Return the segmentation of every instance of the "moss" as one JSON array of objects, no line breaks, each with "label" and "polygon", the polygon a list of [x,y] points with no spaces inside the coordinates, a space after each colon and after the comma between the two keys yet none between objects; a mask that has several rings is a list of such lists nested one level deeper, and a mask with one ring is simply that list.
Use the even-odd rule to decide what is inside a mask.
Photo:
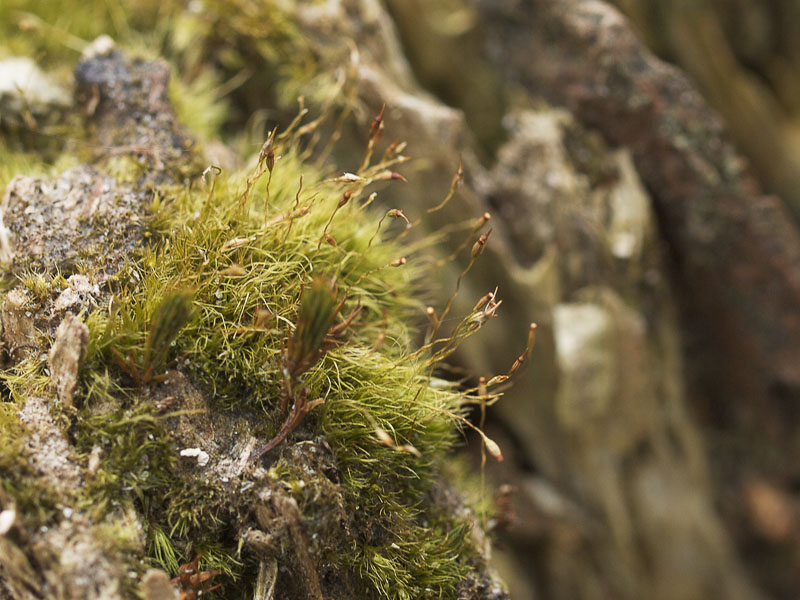
[{"label": "moss", "polygon": [[[165,425],[172,415],[159,413],[152,390],[113,357],[142,357],[163,316],[163,303],[175,289],[191,289],[198,316],[188,323],[184,317],[167,337],[170,354],[153,361],[162,369],[177,356],[181,370],[210,397],[209,409],[219,415],[242,412],[264,415],[256,430],[269,439],[281,423],[279,398],[285,393],[284,356],[301,315],[303,288],[319,273],[335,279],[345,305],[342,315],[361,305],[356,322],[297,380],[307,397],[326,400],[279,450],[284,458],[267,456],[275,482],[297,498],[304,528],[319,533],[325,549],[313,556],[329,572],[356,579],[365,597],[408,598],[451,595],[469,567],[468,524],[424,508],[438,460],[455,443],[455,428],[464,398],[452,388],[430,386],[431,365],[424,355],[410,353],[408,326],[418,272],[411,261],[400,269],[401,248],[375,232],[380,215],[365,207],[361,187],[382,168],[364,171],[365,181],[344,182],[322,176],[297,156],[296,143],[287,141],[271,175],[258,166],[250,173],[219,176],[207,190],[197,186],[160,201],[150,222],[151,243],[116,296],[111,313],[97,311],[86,320],[92,334],[83,375],[83,407],[73,426],[77,447],[88,454],[96,445],[104,450],[104,464],[85,491],[95,510],[110,510],[116,497],[133,501],[147,520],[149,555],[173,573],[179,556],[205,551],[203,568],[216,568],[242,578],[248,563],[236,558],[239,545],[230,525],[247,521],[246,508],[231,508],[230,491],[219,482],[177,469],[175,443]],[[340,495],[334,504],[319,499],[321,486],[301,479],[298,463],[287,462],[283,450],[297,440],[321,436],[330,446]],[[320,524],[338,509],[348,515],[346,530],[330,531]],[[329,314],[321,332],[332,324]],[[378,432],[391,436],[389,445]],[[313,347],[321,344],[318,330]]]},{"label": "moss", "polygon": [[[130,504],[145,519],[148,557],[173,573],[177,563],[203,551],[202,568],[219,570],[248,585],[254,557],[241,556],[235,528],[252,519],[253,506],[232,500],[230,488],[219,480],[188,472],[177,464],[179,448],[168,424],[178,417],[157,405],[156,380],[133,375],[150,370],[156,376],[175,365],[210,398],[207,409],[218,415],[247,413],[265,440],[274,435],[282,422],[279,399],[284,392],[283,357],[299,317],[303,288],[319,272],[335,279],[346,305],[342,315],[362,306],[356,320],[297,381],[306,396],[325,400],[268,460],[276,483],[298,499],[303,529],[320,534],[320,551],[310,554],[329,576],[354,581],[364,597],[405,598],[451,596],[469,567],[468,523],[424,507],[438,460],[452,445],[463,396],[448,388],[433,388],[429,380],[432,367],[423,355],[410,354],[407,323],[413,301],[414,267],[393,267],[402,249],[380,237],[370,246],[380,215],[362,208],[363,198],[354,193],[345,207],[339,207],[345,189],[353,187],[317,175],[287,148],[276,167],[270,185],[269,216],[265,216],[266,176],[254,186],[243,204],[240,200],[247,176],[218,179],[212,193],[199,187],[162,200],[150,222],[152,243],[121,278],[110,313],[100,309],[87,317],[90,341],[70,433],[78,451],[87,457],[100,448],[101,466],[88,477],[79,507],[89,511],[96,522]],[[339,490],[334,502],[320,500],[321,486],[307,481],[302,486],[299,465],[280,458],[293,443],[320,435],[330,445]],[[175,289],[190,289],[197,315],[192,321],[162,307],[172,301]],[[31,274],[22,281],[34,294],[48,294],[62,279]],[[348,515],[346,528],[332,530],[324,525],[336,510]],[[312,206],[307,213],[296,217],[296,206]],[[301,169],[306,192],[297,194]],[[377,432],[386,432],[394,443],[388,446]],[[338,241],[335,247],[325,241],[322,232]],[[176,321],[168,333],[161,335],[168,320]]]},{"label": "moss", "polygon": [[222,128],[230,109],[224,96],[226,89],[214,72],[209,69],[204,69],[194,79],[190,80],[173,77],[170,81],[170,97],[174,106],[178,119],[184,126],[201,140],[207,141],[219,138]]},{"label": "moss", "polygon": [[96,446],[103,451],[103,464],[88,482],[86,492],[92,499],[92,509],[101,513],[114,506],[125,492],[133,492],[133,498],[142,502],[148,494],[168,488],[172,482],[166,477],[174,461],[174,455],[161,423],[151,407],[139,401],[135,406],[109,411],[107,407],[99,408],[89,402],[77,416],[76,447],[88,453]]},{"label": "moss", "polygon": [[[374,165],[363,165],[356,176],[339,177],[320,168],[310,157],[328,141],[320,138],[323,127],[311,125],[276,135],[242,172],[207,172],[204,180],[188,177],[189,171],[148,180],[153,165],[124,156],[101,161],[97,168],[132,187],[146,185],[150,191],[142,245],[104,283],[108,301],[82,314],[91,334],[73,409],[58,414],[78,454],[85,483],[73,505],[101,525],[94,535],[130,570],[141,573],[147,564],[157,564],[174,575],[181,564],[202,553],[200,568],[218,570],[227,575],[219,597],[239,597],[250,589],[260,562],[280,557],[282,566],[297,575],[316,577],[332,596],[403,599],[454,596],[471,566],[470,519],[432,501],[443,458],[453,448],[469,397],[455,387],[431,383],[434,370],[464,336],[473,334],[490,316],[482,305],[460,322],[453,337],[413,352],[417,315],[423,314],[424,244],[401,245],[404,224],[371,206],[370,185],[392,179],[390,170],[403,160],[396,147]],[[214,1],[209,15],[186,15],[177,3],[160,3],[162,14],[178,14],[188,29],[225,22],[225,29],[202,31],[203,50],[222,43],[219,71],[175,85],[179,111],[206,122],[202,135],[213,136],[225,111],[214,91],[222,74],[255,52],[279,67],[267,75],[297,82],[297,72],[313,71],[315,56],[308,48],[291,54],[294,29],[279,10],[239,15],[243,2]],[[12,399],[0,404],[0,441],[15,443],[21,432],[14,413],[29,386],[46,395],[43,366],[37,356],[3,372]],[[89,3],[78,16],[82,30],[71,29],[70,16],[48,19],[53,28],[88,39],[109,29],[142,41],[132,30],[146,23],[151,5],[135,17]],[[31,475],[22,471],[4,483],[8,492],[40,521],[54,517],[57,504],[49,490],[13,486]],[[24,271],[18,282],[41,307],[69,283],[58,271]],[[207,56],[193,53],[190,35],[180,30],[172,38],[176,63],[186,66]],[[255,461],[243,439],[264,443],[284,429],[291,416],[301,415],[274,449]],[[94,273],[101,266],[90,247],[76,257],[75,272]],[[46,172],[47,166],[14,152],[15,170]],[[209,469],[180,456],[186,448],[212,454]],[[57,12],[65,3],[14,3],[11,8]],[[24,43],[57,54],[52,41],[40,37]],[[49,329],[40,325],[38,347],[47,350]],[[255,40],[269,24],[273,35],[260,46]],[[283,510],[288,498],[298,509],[294,520]],[[202,88],[194,104],[185,95]],[[294,412],[304,402],[314,410]]]}]

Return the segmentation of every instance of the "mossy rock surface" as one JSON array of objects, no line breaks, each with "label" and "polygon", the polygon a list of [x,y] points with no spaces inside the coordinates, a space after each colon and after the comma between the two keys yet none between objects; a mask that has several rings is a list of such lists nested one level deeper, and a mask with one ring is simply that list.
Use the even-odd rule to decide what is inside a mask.
[{"label": "mossy rock surface", "polygon": [[[48,176],[21,177],[8,184],[4,205],[3,400],[0,412],[0,500],[6,521],[0,539],[0,588],[15,598],[153,598],[167,576],[147,569],[155,566],[180,579],[167,587],[187,599],[199,591],[228,598],[409,598],[503,597],[499,587],[488,578],[473,529],[477,520],[441,476],[446,455],[457,440],[468,396],[431,376],[438,360],[488,320],[485,302],[464,318],[451,337],[418,352],[411,345],[424,266],[419,243],[402,245],[403,223],[397,212],[373,209],[370,185],[395,179],[392,169],[404,160],[398,144],[351,175],[323,170],[312,159],[317,127],[299,121],[275,135],[239,173],[208,169],[197,143],[179,127],[167,98],[168,70],[164,63],[143,61],[101,44],[76,67],[78,118],[90,163]],[[199,580],[184,573],[195,557]]]}]

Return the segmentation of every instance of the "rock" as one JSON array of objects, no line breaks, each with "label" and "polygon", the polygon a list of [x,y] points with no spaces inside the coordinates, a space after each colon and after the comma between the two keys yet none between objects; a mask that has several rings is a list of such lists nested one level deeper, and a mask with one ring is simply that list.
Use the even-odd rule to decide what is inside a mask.
[{"label": "rock", "polygon": [[89,328],[72,314],[67,314],[57,329],[54,343],[49,353],[50,377],[51,386],[55,391],[62,406],[69,408],[73,403],[73,394],[78,381],[78,370],[85,355],[89,340]]},{"label": "rock", "polygon": [[608,350],[617,346],[616,334],[612,316],[601,307],[591,304],[562,304],[555,307],[553,313],[553,322],[557,360],[561,376],[560,387],[556,401],[557,412],[564,427],[582,429],[586,422],[604,416],[612,405],[616,387],[618,364],[618,355]]},{"label": "rock", "polygon": [[12,359],[20,359],[28,354],[33,344],[35,333],[32,309],[32,304],[26,291],[21,289],[13,289],[4,297],[1,311],[3,340]]},{"label": "rock", "polygon": [[[26,281],[5,294],[2,310],[3,340],[14,363],[32,355],[43,334],[55,336],[49,352],[50,388],[62,407],[71,408],[81,363],[89,343],[89,330],[74,313],[89,312],[106,303],[113,292],[110,284],[143,246],[143,217],[152,198],[152,183],[173,184],[194,168],[191,141],[178,127],[167,94],[169,70],[163,62],[134,61],[99,43],[96,51],[88,54],[77,68],[76,81],[93,139],[90,146],[98,150],[98,166],[82,165],[70,169],[53,178],[17,176],[7,185],[0,208],[0,258],[8,270]],[[69,599],[118,600],[124,596],[124,582],[131,574],[123,569],[122,553],[143,554],[144,547],[143,528],[138,516],[127,506],[107,513],[102,523],[92,522],[84,511],[66,506],[45,526],[29,532],[24,544],[42,572],[31,580],[20,548],[0,536],[3,585],[19,598],[50,596]],[[86,477],[97,478],[102,468],[102,448],[94,445],[86,469],[60,419],[51,412],[52,400],[45,392],[24,397],[17,417],[25,432],[20,459],[38,493],[65,499],[77,497]],[[146,174],[128,165],[124,183],[103,171],[104,163],[130,155],[141,157],[147,164]],[[111,528],[117,537],[111,545],[106,528]]]},{"label": "rock", "polygon": [[[595,0],[537,0],[533,2],[472,0],[485,25],[488,52],[509,81],[570,110],[578,122],[598,129],[609,143],[625,148],[651,198],[659,233],[664,242],[669,270],[645,260],[642,266],[639,294],[631,305],[641,308],[648,330],[666,340],[664,322],[678,324],[657,307],[671,311],[659,293],[675,273],[674,293],[680,308],[683,354],[690,407],[703,418],[706,432],[742,442],[732,445],[709,444],[712,468],[721,487],[705,498],[726,509],[722,523],[707,504],[673,516],[684,520],[669,531],[673,545],[682,534],[694,557],[719,556],[713,566],[718,575],[698,568],[692,574],[702,580],[672,590],[670,597],[752,596],[750,585],[723,573],[742,573],[734,556],[734,540],[744,553],[753,547],[751,536],[764,539],[756,518],[754,532],[744,534],[740,522],[749,496],[740,494],[741,478],[754,469],[787,487],[796,479],[797,429],[797,413],[790,407],[800,393],[800,321],[796,308],[800,303],[800,232],[782,199],[765,194],[719,118],[684,74],[653,56],[642,44],[624,18],[608,3]],[[676,494],[672,507],[689,500],[694,475],[685,480],[653,466],[641,465],[648,481]],[[651,510],[640,509],[641,524],[635,528],[657,538],[665,535],[667,518],[654,503]],[[680,387],[683,375],[672,382],[665,378],[659,395],[672,389],[670,405],[659,400],[652,409],[664,414],[684,411]],[[742,562],[747,566],[777,561],[788,549],[775,547],[775,553],[751,552]],[[697,429],[684,421],[689,449],[687,464],[703,462],[705,452],[692,441]],[[797,588],[796,578],[785,573],[780,579],[772,575],[761,577],[768,587]],[[676,573],[682,560],[655,542],[653,548],[663,548],[664,573]],[[629,237],[625,234],[610,246],[612,255],[626,254]],[[654,355],[655,364],[675,364],[674,350]],[[718,537],[723,527],[737,540]],[[767,141],[773,138],[761,128],[757,134]],[[736,498],[735,502],[716,503],[719,497]],[[675,433],[668,421],[657,427]],[[731,587],[719,587],[714,580],[730,582]],[[769,146],[769,154],[781,153],[777,146]],[[770,450],[754,454],[753,445]],[[664,587],[675,577],[663,575]],[[799,556],[796,544],[790,554]],[[645,507],[643,488],[638,488]]]},{"label": "rock", "polygon": [[67,280],[68,286],[60,293],[53,306],[53,310],[58,312],[70,309],[74,312],[82,310],[89,310],[95,306],[101,295],[99,287],[96,283],[93,285],[85,275],[76,274],[70,276]]},{"label": "rock", "polygon": [[47,400],[33,396],[26,400],[19,412],[20,422],[28,427],[29,432],[26,438],[26,456],[37,474],[48,482],[49,486],[55,489],[64,489],[77,488],[81,481],[80,469],[77,462],[73,446],[51,415]]},{"label": "rock", "polygon": [[[15,269],[36,268],[52,271],[57,269],[66,274],[76,269],[79,262],[94,262],[92,285],[98,285],[120,270],[135,248],[141,245],[142,233],[141,216],[149,193],[126,185],[122,185],[91,166],[80,166],[66,171],[55,179],[18,176],[7,186],[2,207],[2,218],[10,233],[12,241],[12,264]],[[86,222],[93,222],[96,226],[87,231]]]},{"label": "rock", "polygon": [[101,52],[91,52],[75,68],[76,100],[85,113],[99,156],[106,160],[124,155],[143,162],[151,168],[143,170],[142,176],[164,183],[170,178],[181,180],[188,174],[199,174],[203,167],[195,161],[194,142],[178,125],[169,96],[169,67],[163,60],[149,61],[133,59],[105,44]]},{"label": "rock", "polygon": [[[800,274],[792,267],[800,262],[800,234],[780,199],[765,195],[733,145],[718,116],[711,110],[686,76],[653,56],[636,38],[626,21],[610,6],[598,1],[572,0],[568,2],[538,1],[535,7],[476,2],[487,22],[490,48],[499,63],[529,88],[571,108],[579,119],[603,132],[611,142],[629,147],[638,170],[651,193],[658,213],[661,229],[674,255],[692,325],[687,329],[693,342],[700,344],[694,355],[714,355],[718,366],[697,360],[705,392],[750,394],[751,400],[775,386],[800,390],[800,368],[795,358],[800,350],[800,323],[795,308],[800,300]],[[544,57],[531,62],[531,53]],[[732,378],[730,365],[738,365]]]}]

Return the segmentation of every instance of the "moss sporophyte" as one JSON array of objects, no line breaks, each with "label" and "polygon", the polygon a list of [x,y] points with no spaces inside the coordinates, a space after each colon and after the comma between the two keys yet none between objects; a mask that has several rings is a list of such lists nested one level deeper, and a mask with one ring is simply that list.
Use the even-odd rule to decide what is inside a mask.
[{"label": "moss sporophyte", "polygon": [[317,363],[327,350],[340,342],[335,339],[338,334],[342,333],[360,312],[362,307],[357,306],[344,321],[334,327],[333,322],[346,300],[346,293],[337,303],[334,283],[321,276],[316,276],[309,287],[301,293],[301,308],[287,347],[281,362],[282,383],[280,412],[282,417],[286,417],[287,405],[291,399],[294,403],[291,412],[278,433],[273,439],[253,451],[250,458],[255,460],[281,443],[311,410],[324,402],[324,397],[308,401],[308,388],[302,387],[301,376]]},{"label": "moss sporophyte", "polygon": [[[525,351],[507,374],[483,379],[471,389],[433,379],[434,370],[466,340],[499,313],[497,290],[481,298],[470,312],[457,320],[449,317],[459,285],[487,243],[489,214],[452,226],[465,236],[459,250],[471,249],[455,291],[439,314],[418,299],[430,238],[408,234],[421,223],[397,208],[377,210],[374,183],[405,181],[396,169],[408,161],[399,142],[376,154],[385,126],[383,109],[371,122],[365,153],[355,173],[324,172],[315,162],[327,145],[324,115],[306,124],[304,107],[283,133],[273,128],[248,168],[230,173],[212,167],[184,182],[169,157],[196,163],[195,150],[157,148],[143,157],[129,142],[112,152],[138,155],[136,175],[111,177],[94,168],[61,174],[60,182],[88,181],[85,190],[112,189],[107,201],[121,203],[103,217],[127,236],[118,252],[85,251],[66,260],[13,263],[15,303],[3,303],[4,316],[13,310],[22,342],[42,351],[13,355],[1,375],[10,394],[0,413],[0,440],[19,449],[20,459],[3,455],[2,502],[16,505],[19,555],[29,562],[44,561],[35,551],[66,522],[65,505],[83,543],[109,556],[109,578],[127,582],[153,564],[172,574],[185,599],[211,593],[230,598],[251,594],[254,587],[277,590],[285,597],[451,598],[481,558],[469,540],[474,519],[438,501],[444,486],[437,474],[463,427],[475,428],[491,456],[502,458],[499,447],[465,416],[472,404],[484,408],[496,401],[533,346],[533,328]],[[30,475],[43,450],[19,444],[26,434],[15,414],[33,414],[32,398],[49,398],[50,365],[41,360],[65,311],[54,308],[77,296],[72,308],[88,331],[69,403],[54,403],[47,431],[62,440],[70,485]],[[413,327],[427,311],[431,324],[423,346],[412,351]],[[425,213],[438,211],[455,195],[464,175],[460,165],[445,198]],[[24,214],[36,197],[12,194],[20,206],[5,215]],[[94,119],[114,104],[102,102],[102,89]],[[79,293],[75,272],[88,281]]]}]

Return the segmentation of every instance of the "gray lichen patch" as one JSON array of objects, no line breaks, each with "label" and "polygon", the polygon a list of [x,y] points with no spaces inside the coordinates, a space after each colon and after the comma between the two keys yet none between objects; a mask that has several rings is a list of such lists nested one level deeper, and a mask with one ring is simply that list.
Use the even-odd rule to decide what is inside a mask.
[{"label": "gray lichen patch", "polygon": [[24,449],[28,462],[39,475],[45,479],[50,488],[75,490],[81,482],[81,473],[71,444],[51,415],[47,400],[36,396],[31,396],[25,402],[19,412],[20,423],[27,427]]},{"label": "gray lichen patch", "polygon": [[[67,274],[77,271],[90,271],[90,285],[101,286],[108,277],[118,272],[125,262],[142,243],[142,220],[155,183],[167,185],[182,181],[184,177],[199,171],[192,140],[179,126],[168,97],[169,67],[163,62],[132,59],[106,46],[101,52],[89,55],[75,68],[77,102],[83,110],[89,135],[86,141],[97,166],[84,165],[71,169],[52,179],[18,176],[7,185],[0,209],[2,220],[0,258],[18,273],[26,269]],[[69,294],[58,302],[57,310],[71,306],[75,297]]]},{"label": "gray lichen patch", "polygon": [[88,311],[97,306],[99,299],[102,298],[100,289],[97,283],[92,283],[87,276],[80,274],[76,274],[68,277],[66,282],[67,286],[60,292],[53,305],[53,311],[58,313],[69,310],[75,312]]},{"label": "gray lichen patch", "polygon": [[18,272],[28,269],[69,273],[91,264],[96,277],[93,283],[98,284],[119,271],[137,247],[141,246],[142,232],[142,217],[148,193],[119,183],[91,166],[85,165],[68,170],[55,179],[18,176],[7,187],[2,205],[3,221],[11,233],[13,255],[11,268]]}]

